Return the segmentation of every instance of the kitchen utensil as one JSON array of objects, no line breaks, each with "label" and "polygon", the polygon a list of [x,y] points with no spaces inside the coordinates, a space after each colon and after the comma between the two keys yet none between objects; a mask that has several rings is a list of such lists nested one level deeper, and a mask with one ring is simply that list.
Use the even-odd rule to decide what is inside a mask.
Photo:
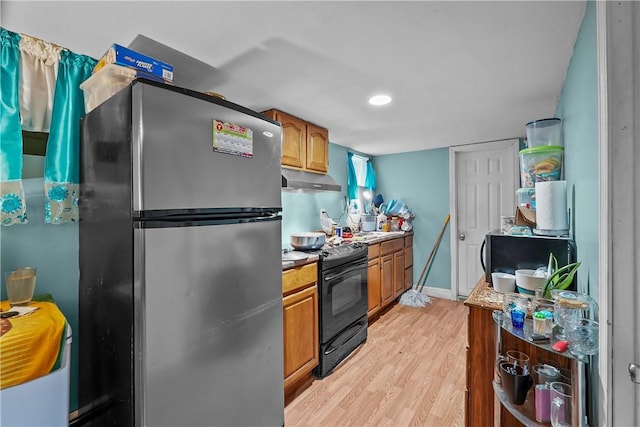
[{"label": "kitchen utensil", "polygon": [[571,385],[560,382],[552,382],[550,385],[551,413],[550,415],[552,427],[572,427],[572,390]]},{"label": "kitchen utensil", "polygon": [[502,216],[500,217],[501,225],[501,231],[505,234],[509,234],[514,224],[515,218],[515,216]]},{"label": "kitchen utensil", "polygon": [[327,235],[331,236],[333,233],[333,227],[338,224],[330,218],[327,213],[323,208],[320,213],[320,221],[321,227],[325,233]]},{"label": "kitchen utensil", "polygon": [[528,147],[542,146],[544,145],[559,146],[563,146],[562,129],[562,120],[559,118],[547,118],[529,122],[526,125],[527,143]]},{"label": "kitchen utensil", "polygon": [[326,237],[324,233],[314,232],[308,232],[306,233],[297,233],[291,234],[290,239],[290,244],[294,249],[303,250],[319,249],[323,246],[326,240]]},{"label": "kitchen utensil", "polygon": [[555,367],[551,365],[538,363],[538,364],[534,365],[533,370],[535,374],[537,384],[549,384],[552,382],[560,380],[561,376],[560,370]]},{"label": "kitchen utensil", "polygon": [[549,146],[545,145],[524,149],[519,152],[520,158],[521,184],[523,188],[534,187],[536,182],[553,181],[561,180],[562,175],[564,147],[560,146]]},{"label": "kitchen utensil", "polygon": [[382,195],[380,194],[378,194],[374,197],[373,202],[373,203],[376,208],[379,207],[380,207],[380,205],[384,203],[384,200]]},{"label": "kitchen utensil", "polygon": [[543,289],[547,278],[546,274],[542,271],[535,270],[529,269],[519,269],[515,271],[516,285],[521,293],[533,295],[537,289]]},{"label": "kitchen utensil", "polygon": [[515,276],[511,274],[498,272],[494,272],[492,275],[492,282],[494,290],[501,293],[511,292],[515,292]]},{"label": "kitchen utensil", "polygon": [[511,316],[512,324],[513,328],[522,329],[524,325],[524,322],[526,311],[524,311],[519,309],[515,309],[511,311]]},{"label": "kitchen utensil", "polygon": [[568,320],[565,325],[565,333],[566,337],[569,342],[569,348],[571,353],[578,356],[589,355],[595,355],[598,351],[598,345],[599,325],[597,321],[582,318],[574,319]]},{"label": "kitchen utensil", "polygon": [[535,407],[536,421],[541,422],[548,422],[550,419],[550,390],[549,385],[545,384],[537,384],[535,387]]},{"label": "kitchen utensil", "polygon": [[509,401],[515,405],[521,405],[525,402],[528,391],[534,383],[530,375],[520,366],[511,364],[511,363],[507,361],[500,363],[500,367],[502,382],[502,387]]},{"label": "kitchen utensil", "polygon": [[7,272],[5,274],[5,280],[8,302],[13,306],[27,305],[31,302],[34,292],[36,281],[36,275],[37,269],[34,267],[21,267],[16,270]]},{"label": "kitchen utensil", "polygon": [[[444,223],[431,251],[419,278],[417,282],[413,285],[412,289],[407,290],[400,298],[400,303],[407,306],[416,307],[424,307],[426,304],[431,302],[430,298],[421,292],[424,286],[428,272],[430,266],[436,251],[439,245],[447,225],[450,219],[450,214],[448,214],[445,219]],[[424,282],[418,287],[424,277]]]},{"label": "kitchen utensil", "polygon": [[360,219],[362,227],[362,231],[364,232],[368,232],[375,231],[376,227],[376,215],[367,214],[363,214]]},{"label": "kitchen utensil", "polygon": [[511,293],[505,293],[503,299],[503,311],[508,318],[511,318],[512,311],[517,310],[527,312],[528,304],[528,298],[518,293],[513,292]]},{"label": "kitchen utensil", "polygon": [[522,374],[529,374],[530,370],[529,365],[529,356],[522,352],[515,350],[510,350],[506,352],[506,357],[505,361],[513,366],[522,367]]},{"label": "kitchen utensil", "polygon": [[566,323],[572,319],[586,318],[591,310],[595,305],[595,301],[588,295],[577,292],[565,290],[552,290],[551,295],[554,301],[554,324],[558,326],[557,331],[556,338],[562,340],[566,340],[565,331]]}]

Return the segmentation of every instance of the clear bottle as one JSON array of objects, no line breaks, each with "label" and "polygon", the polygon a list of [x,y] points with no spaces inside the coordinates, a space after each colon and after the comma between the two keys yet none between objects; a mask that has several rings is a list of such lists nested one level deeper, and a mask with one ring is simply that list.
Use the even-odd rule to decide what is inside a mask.
[{"label": "clear bottle", "polygon": [[381,213],[377,216],[376,226],[376,230],[379,231],[383,231],[383,224],[386,224],[387,222],[387,216]]}]

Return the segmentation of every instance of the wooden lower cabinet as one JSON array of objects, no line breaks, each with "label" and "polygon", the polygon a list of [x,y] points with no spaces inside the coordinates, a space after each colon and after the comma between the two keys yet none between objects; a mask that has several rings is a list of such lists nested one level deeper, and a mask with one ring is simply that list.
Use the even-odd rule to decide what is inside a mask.
[{"label": "wooden lower cabinet", "polygon": [[[412,256],[412,247],[406,248],[406,244],[412,245],[412,235],[411,239],[407,241],[407,237],[400,237],[378,243],[369,243],[368,286],[368,317],[371,319],[403,293],[407,289],[411,287],[413,278]],[[407,254],[409,254],[411,261],[407,266]]]},{"label": "wooden lower cabinet", "polygon": [[[502,310],[501,304],[496,303],[495,293],[482,278],[464,303],[468,308],[468,343],[466,359],[465,420],[465,426],[489,426],[514,427],[524,425],[502,406],[494,393],[493,385],[496,354],[496,325],[492,316],[493,310]],[[540,363],[548,363],[561,369],[570,369],[570,359],[538,347],[505,331],[501,331],[503,354],[510,350],[517,350],[528,354],[530,366]],[[533,389],[527,399],[533,399]],[[532,416],[531,425],[536,425],[535,420]]]},{"label": "wooden lower cabinet", "polygon": [[368,316],[370,317],[379,311],[381,307],[381,289],[380,282],[381,278],[380,261],[378,256],[369,259],[367,281],[368,279]]},{"label": "wooden lower cabinet", "polygon": [[413,286],[413,235],[409,235],[404,237],[404,270],[405,268],[404,281],[405,281],[404,288],[405,291],[409,289]]},{"label": "wooden lower cabinet", "polygon": [[393,254],[388,254],[380,257],[381,279],[381,290],[382,306],[386,305],[394,299],[395,295],[393,259]]},{"label": "wooden lower cabinet", "polygon": [[404,292],[405,288],[405,267],[404,269],[405,261],[404,247],[402,250],[399,250],[393,253],[393,264],[394,262],[393,270],[394,278],[393,276],[394,294],[394,298],[398,297]]},{"label": "wooden lower cabinet", "polygon": [[314,263],[288,270],[283,273],[283,323],[284,345],[284,385],[286,394],[287,388],[309,374],[318,365],[319,359],[318,324],[318,309],[317,264]]},{"label": "wooden lower cabinet", "polygon": [[491,314],[493,310],[467,304],[469,308],[468,321],[468,345],[466,355],[465,422],[465,426],[494,426],[494,393],[492,384],[494,373],[495,351],[494,324]]}]

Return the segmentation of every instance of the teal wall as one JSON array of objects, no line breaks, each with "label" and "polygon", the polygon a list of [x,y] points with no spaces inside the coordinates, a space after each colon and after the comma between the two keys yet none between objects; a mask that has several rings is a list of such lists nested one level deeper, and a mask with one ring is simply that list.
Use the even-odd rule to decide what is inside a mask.
[{"label": "teal wall", "polygon": [[282,191],[282,218],[282,248],[290,248],[290,234],[295,233],[321,230],[320,219],[320,210],[325,209],[330,217],[334,219],[339,225],[346,225],[346,211],[345,200],[347,188],[347,148],[329,143],[329,173],[342,187],[341,192],[319,192],[309,193]]},{"label": "teal wall", "polygon": [[[572,230],[577,247],[577,257],[582,263],[578,271],[578,290],[590,294],[596,301],[598,296],[599,206],[599,185],[598,172],[599,168],[598,149],[598,102],[596,16],[595,2],[589,0],[576,42],[555,115],[563,119],[565,151],[565,178],[568,184],[569,205],[572,209]],[[597,357],[588,366],[589,382],[595,386],[591,387],[590,408],[598,408],[602,405],[599,401],[600,389],[597,385],[599,376]],[[599,425],[597,409],[592,409],[590,416],[590,425]]]},{"label": "teal wall", "polygon": [[556,117],[562,118],[564,129],[565,159],[565,178],[568,184],[569,205],[572,209],[572,228],[577,247],[577,257],[582,263],[578,271],[578,290],[585,292],[596,298],[598,290],[598,248],[599,207],[598,192],[599,185],[598,172],[599,165],[598,154],[598,94],[596,46],[596,11],[595,2],[589,0],[575,46],[557,108]]},{"label": "teal wall", "polygon": [[[72,328],[73,338],[71,357],[70,409],[75,410],[78,406],[78,395],[77,391],[78,371],[78,297],[79,266],[78,261],[78,224],[53,225],[44,223],[44,178],[23,179],[29,224],[0,228],[1,237],[0,262],[2,272],[22,266],[37,266],[37,276],[35,294],[50,293]],[[4,286],[2,286],[2,300],[6,299]]]},{"label": "teal wall", "polygon": [[[372,159],[378,180],[377,192],[382,194],[385,200],[400,199],[417,215],[412,222],[414,233],[414,284],[416,283],[447,215],[449,211],[449,148],[379,156]],[[451,257],[449,227],[447,227],[428,274],[425,286],[447,289],[451,289]]]},{"label": "teal wall", "polygon": [[[387,202],[392,199],[402,200],[417,216],[412,222],[414,229],[414,283],[417,281],[446,216],[449,212],[449,152],[447,148],[416,152],[370,157],[376,171],[378,188],[375,193],[381,193]],[[342,185],[342,192],[312,193],[282,192],[283,213],[282,234],[282,247],[289,247],[289,234],[320,229],[319,216],[320,209],[325,208],[330,216],[341,225],[346,225],[345,201],[347,184],[347,148],[330,143],[329,152],[329,174]],[[426,286],[450,289],[450,250],[449,233],[447,228],[435,257],[426,282]]]}]

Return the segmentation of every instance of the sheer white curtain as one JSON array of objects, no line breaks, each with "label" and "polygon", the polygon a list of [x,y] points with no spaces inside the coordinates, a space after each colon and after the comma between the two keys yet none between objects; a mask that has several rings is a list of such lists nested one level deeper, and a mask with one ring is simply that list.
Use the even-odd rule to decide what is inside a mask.
[{"label": "sheer white curtain", "polygon": [[20,54],[20,75],[19,100],[22,129],[27,131],[42,132],[49,132],[50,128],[53,102],[59,63],[62,47],[21,33],[21,39],[19,44]]}]

